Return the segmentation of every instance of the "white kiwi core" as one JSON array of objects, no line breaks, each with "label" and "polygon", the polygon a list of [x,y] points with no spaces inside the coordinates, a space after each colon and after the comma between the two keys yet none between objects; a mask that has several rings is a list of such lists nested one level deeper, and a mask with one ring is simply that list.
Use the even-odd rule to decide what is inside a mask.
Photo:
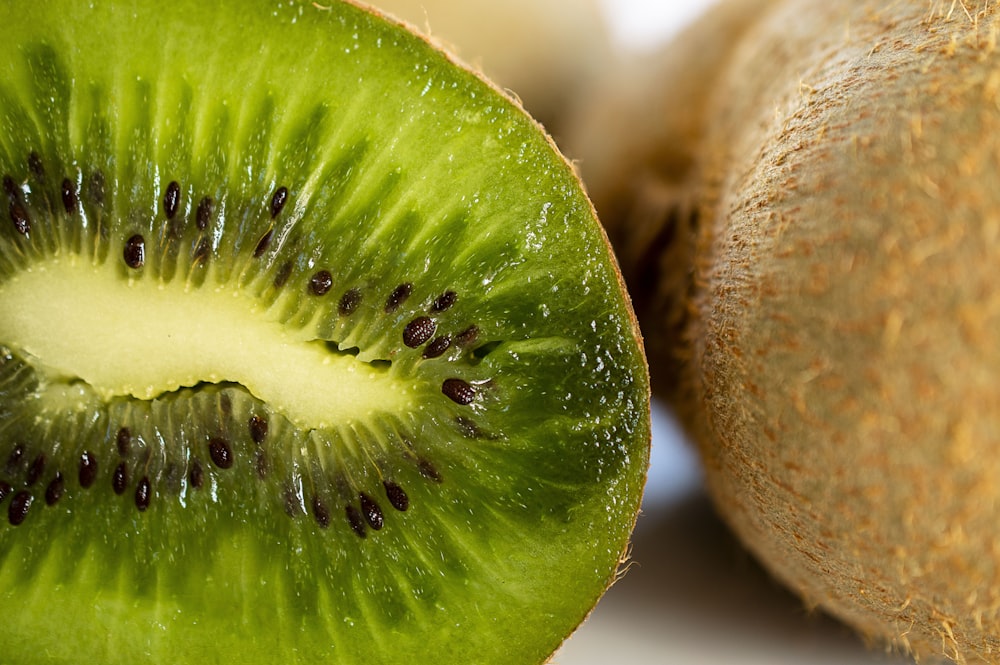
[{"label": "white kiwi core", "polygon": [[0,285],[0,341],[36,359],[33,363],[51,380],[83,380],[105,399],[127,396],[145,400],[200,383],[237,383],[305,429],[321,428],[378,411],[406,410],[414,399],[414,388],[387,368],[366,363],[353,356],[332,352],[323,341],[310,338],[308,330],[290,330],[269,318],[255,299],[227,286],[190,288],[182,280],[165,284],[149,279],[123,279],[112,262],[95,265],[68,255],[31,266]]}]

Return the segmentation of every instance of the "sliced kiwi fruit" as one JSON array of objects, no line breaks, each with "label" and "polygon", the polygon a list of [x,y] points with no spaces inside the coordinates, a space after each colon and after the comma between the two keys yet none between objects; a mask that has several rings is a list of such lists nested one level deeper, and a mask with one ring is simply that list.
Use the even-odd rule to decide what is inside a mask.
[{"label": "sliced kiwi fruit", "polygon": [[0,5],[0,442],[0,654],[11,663],[426,663],[544,662],[618,574],[638,507],[648,456],[648,380],[634,318],[603,234],[573,171],[536,124],[498,89],[406,29],[362,7],[340,2],[56,2]]}]

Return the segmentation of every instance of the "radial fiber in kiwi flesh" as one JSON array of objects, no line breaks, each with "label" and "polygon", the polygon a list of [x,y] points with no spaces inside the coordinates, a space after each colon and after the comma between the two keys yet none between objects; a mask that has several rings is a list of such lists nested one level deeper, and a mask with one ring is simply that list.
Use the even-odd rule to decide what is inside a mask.
[{"label": "radial fiber in kiwi flesh", "polygon": [[10,662],[367,662],[540,662],[580,622],[617,572],[636,513],[648,452],[648,382],[631,312],[604,237],[571,169],[518,105],[402,28],[348,3],[199,3],[186,0],[169,4],[56,2],[0,8],[0,168],[5,218],[0,226],[0,596],[5,609],[0,650]]}]

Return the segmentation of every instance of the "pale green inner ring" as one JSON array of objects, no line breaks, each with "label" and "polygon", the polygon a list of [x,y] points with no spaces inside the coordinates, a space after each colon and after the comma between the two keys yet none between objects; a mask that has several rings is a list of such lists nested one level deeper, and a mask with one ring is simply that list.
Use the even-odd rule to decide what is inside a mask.
[{"label": "pale green inner ring", "polygon": [[309,330],[289,330],[269,317],[256,300],[237,289],[223,286],[191,288],[181,280],[165,284],[147,278],[122,279],[112,262],[96,266],[73,255],[37,263],[0,284],[0,341],[37,359],[34,363],[49,379],[83,380],[105,399],[128,396],[145,400],[200,383],[237,383],[305,429],[318,429],[369,415],[374,411],[404,410],[412,406],[414,386],[383,368],[366,363],[350,355],[333,353],[324,342],[309,337]]}]

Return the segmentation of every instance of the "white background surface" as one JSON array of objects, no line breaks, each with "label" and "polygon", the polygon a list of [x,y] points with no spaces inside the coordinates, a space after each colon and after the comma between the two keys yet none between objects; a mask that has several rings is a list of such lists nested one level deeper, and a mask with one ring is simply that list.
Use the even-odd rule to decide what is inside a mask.
[{"label": "white background surface", "polygon": [[[803,665],[908,664],[910,659],[867,648],[848,629],[825,616],[807,611],[799,601],[781,589],[742,551],[715,516],[701,489],[697,463],[689,447],[673,426],[668,414],[657,405],[654,409],[653,449],[649,483],[634,541],[632,569],[607,594],[591,616],[554,657],[555,665],[700,665],[787,664]],[[649,52],[702,12],[713,0],[604,0],[613,40],[619,48]]]}]

